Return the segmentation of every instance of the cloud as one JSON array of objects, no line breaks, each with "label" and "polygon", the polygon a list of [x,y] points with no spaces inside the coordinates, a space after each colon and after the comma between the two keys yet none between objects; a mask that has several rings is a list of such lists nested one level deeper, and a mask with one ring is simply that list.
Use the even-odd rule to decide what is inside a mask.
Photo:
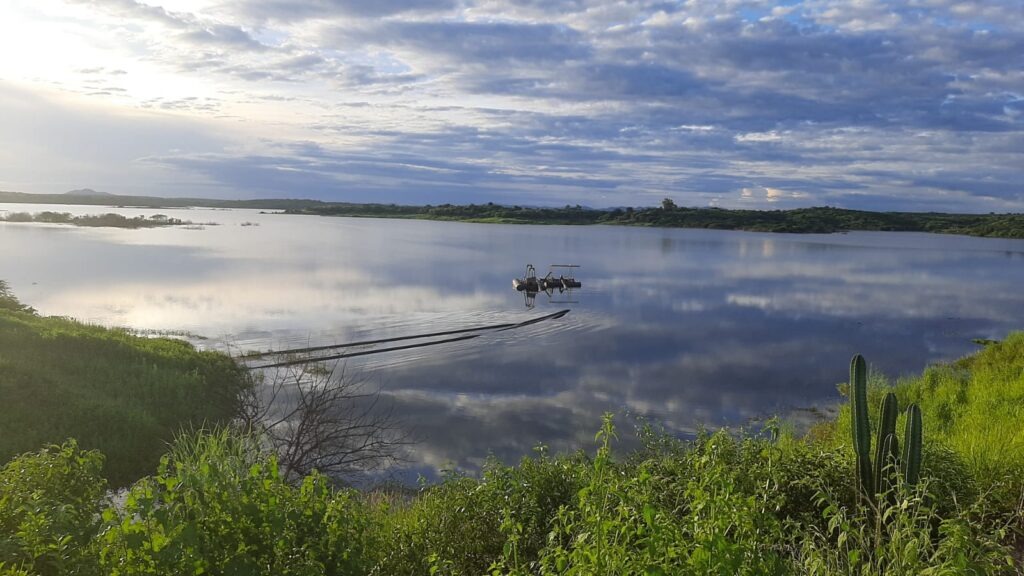
[{"label": "cloud", "polygon": [[[471,197],[515,203],[523,193],[534,203],[603,205],[652,204],[669,195],[684,205],[770,207],[827,204],[846,206],[987,212],[1024,209],[1017,186],[1024,136],[1024,73],[1011,55],[1024,52],[1024,15],[1008,6],[979,2],[847,2],[812,0],[773,7],[754,0],[712,4],[632,0],[628,2],[451,0],[358,2],[345,0],[158,3],[132,0],[68,0],[90,10],[53,18],[54,26],[80,26],[63,33],[90,37],[122,58],[76,64],[77,79],[60,79],[61,87],[129,106],[159,108],[221,121],[221,128],[249,144],[237,150],[187,150],[153,155],[148,163],[214,182],[224,194],[290,195],[294,189],[315,190],[326,197],[433,202]],[[316,142],[331,158],[314,158],[300,151],[303,142]],[[133,72],[114,79],[114,69]]]},{"label": "cloud", "polygon": [[23,88],[0,81],[0,109],[5,110],[4,129],[0,134],[0,175],[0,188],[33,192],[63,192],[87,183],[95,188],[120,193],[132,193],[140,189],[173,195],[183,195],[182,183],[199,184],[195,179],[182,175],[168,175],[139,164],[139,158],[172,150],[220,150],[234,142],[220,134],[208,123],[197,119],[187,119],[148,112],[125,112],[116,107],[53,92],[47,93]]},{"label": "cloud", "polygon": [[84,5],[122,17],[129,18],[134,18],[156,22],[175,28],[183,29],[188,27],[186,20],[180,15],[173,14],[162,7],[148,4],[134,0],[67,0],[71,3]]},{"label": "cloud", "polygon": [[119,19],[131,19],[159,25],[177,31],[176,38],[194,45],[211,46],[235,50],[262,50],[267,48],[256,40],[240,26],[211,21],[205,21],[190,13],[169,11],[161,6],[148,4],[135,0],[65,0],[72,4],[80,4],[111,15]]},{"label": "cloud", "polygon": [[247,32],[240,27],[220,24],[190,27],[188,31],[183,33],[180,37],[190,42],[201,45],[207,44],[234,49],[262,50],[267,48],[257,41]]},{"label": "cloud", "polygon": [[773,204],[786,200],[797,200],[807,197],[805,193],[797,191],[788,191],[776,188],[768,187],[746,187],[741,189],[740,194],[741,201],[751,201],[749,200],[761,201]]},{"label": "cloud", "polygon": [[341,26],[325,34],[325,41],[338,43],[342,46],[369,45],[397,51],[398,56],[414,57],[418,54],[426,54],[433,63],[425,66],[443,69],[445,64],[456,69],[462,66],[474,67],[474,73],[490,76],[497,71],[493,66],[501,66],[504,73],[512,71],[507,67],[527,66],[536,73],[536,67],[586,58],[589,54],[589,49],[581,35],[570,27],[548,24],[446,21],[383,21],[367,26]]},{"label": "cloud", "polygon": [[91,68],[84,68],[77,70],[78,73],[83,74],[87,74],[108,75],[115,76],[127,74],[127,71],[120,69],[109,69],[105,67],[93,67]]},{"label": "cloud", "polygon": [[[519,193],[526,197],[543,198],[543,192],[552,188],[577,189],[582,195],[596,188],[613,188],[616,182],[603,181],[581,174],[548,173],[513,170],[498,163],[482,163],[470,157],[441,159],[419,152],[362,153],[327,150],[313,143],[271,148],[266,154],[220,153],[196,155],[163,155],[144,158],[143,162],[169,167],[174,170],[200,174],[230,190],[245,189],[254,195],[263,197],[279,195],[281,190],[302,190],[306,197],[329,199],[341,195],[352,201],[410,201],[419,203],[476,202],[485,199],[501,199],[502,194]],[[451,146],[456,139],[442,134],[435,137]],[[424,144],[429,145],[430,138],[424,138]]]},{"label": "cloud", "polygon": [[357,0],[309,0],[302,2],[293,2],[281,0],[248,0],[239,3],[239,10],[248,16],[281,21],[292,21],[316,18],[327,18],[340,16],[371,18],[398,14],[423,13],[445,11],[455,8],[458,3],[454,0],[377,0],[373,1]]}]

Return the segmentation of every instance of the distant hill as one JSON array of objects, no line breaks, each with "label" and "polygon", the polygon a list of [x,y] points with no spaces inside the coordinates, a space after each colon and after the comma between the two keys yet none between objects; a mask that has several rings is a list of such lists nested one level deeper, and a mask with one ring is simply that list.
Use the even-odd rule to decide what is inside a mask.
[{"label": "distant hill", "polygon": [[83,188],[69,191],[65,193],[65,195],[78,196],[113,196],[115,195],[106,192],[102,192],[94,190],[90,188]]}]

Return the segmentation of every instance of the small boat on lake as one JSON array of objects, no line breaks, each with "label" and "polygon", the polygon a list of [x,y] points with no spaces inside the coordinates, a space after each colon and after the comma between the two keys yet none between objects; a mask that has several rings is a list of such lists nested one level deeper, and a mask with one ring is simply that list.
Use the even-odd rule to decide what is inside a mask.
[{"label": "small boat on lake", "polygon": [[551,265],[550,268],[564,268],[569,269],[568,274],[562,272],[558,277],[554,277],[554,270],[550,270],[546,276],[542,277],[537,276],[535,268],[532,264],[527,264],[525,277],[513,279],[513,286],[517,291],[540,292],[550,292],[556,290],[562,292],[567,290],[581,288],[582,284],[574,278],[571,269],[580,267],[577,265]]}]

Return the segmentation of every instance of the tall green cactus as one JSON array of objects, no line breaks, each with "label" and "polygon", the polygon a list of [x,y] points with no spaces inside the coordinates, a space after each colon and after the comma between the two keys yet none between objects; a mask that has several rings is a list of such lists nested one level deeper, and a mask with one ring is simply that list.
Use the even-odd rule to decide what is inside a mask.
[{"label": "tall green cactus", "polygon": [[861,494],[872,503],[877,494],[891,492],[895,486],[897,469],[904,483],[913,486],[919,481],[922,457],[922,420],[920,408],[914,403],[907,408],[902,457],[900,456],[899,439],[896,433],[896,423],[899,411],[897,397],[891,392],[887,393],[880,406],[878,428],[875,443],[875,456],[873,464],[871,457],[871,438],[867,402],[867,389],[866,364],[862,356],[858,354],[852,358],[850,372],[851,423],[856,460],[858,483]]},{"label": "tall green cactus", "polygon": [[895,490],[897,486],[897,474],[900,467],[899,456],[899,440],[895,434],[889,434],[880,440],[882,448],[880,456],[875,462],[876,470],[876,491],[878,495],[887,495],[890,503],[895,503]]},{"label": "tall green cactus", "polygon": [[915,485],[919,481],[922,458],[922,417],[920,408],[915,404],[911,404],[907,409],[906,423],[904,434],[904,445],[902,458],[900,462],[901,472],[907,485]]},{"label": "tall green cactus", "polygon": [[874,487],[876,492],[888,492],[893,485],[891,464],[895,463],[890,459],[890,455],[899,453],[892,450],[894,445],[898,447],[898,440],[896,436],[896,423],[898,415],[898,402],[896,396],[890,391],[884,398],[880,407],[879,422],[876,439],[876,448],[874,464]]},{"label": "tall green cactus", "polygon": [[851,424],[859,484],[863,495],[871,496],[875,493],[870,454],[870,426],[867,405],[867,392],[866,363],[862,355],[856,354],[851,361],[850,374]]}]

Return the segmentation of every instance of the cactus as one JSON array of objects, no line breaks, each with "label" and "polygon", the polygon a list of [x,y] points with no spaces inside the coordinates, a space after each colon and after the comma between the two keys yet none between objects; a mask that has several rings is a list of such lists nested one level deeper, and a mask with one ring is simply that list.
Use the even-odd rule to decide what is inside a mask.
[{"label": "cactus", "polygon": [[897,485],[896,476],[900,467],[899,458],[899,440],[895,434],[887,434],[882,442],[882,448],[880,458],[876,462],[876,491],[879,496],[886,495],[890,503],[896,503],[895,492]]},{"label": "cactus", "polygon": [[852,429],[859,483],[862,493],[869,496],[875,494],[870,454],[870,427],[867,408],[866,362],[861,355],[857,354],[852,358],[850,370],[850,388]]},{"label": "cactus", "polygon": [[862,356],[858,354],[852,358],[850,372],[851,423],[856,462],[858,482],[861,494],[870,502],[874,504],[877,494],[890,492],[895,488],[897,471],[905,484],[912,486],[919,481],[922,457],[922,420],[920,408],[912,403],[907,409],[902,458],[899,447],[899,439],[896,433],[896,423],[899,411],[897,397],[891,392],[887,393],[880,406],[874,463],[871,458],[871,438],[867,402],[866,364]]},{"label": "cactus", "polygon": [[915,404],[911,404],[906,410],[906,422],[904,434],[904,444],[902,457],[900,463],[900,470],[905,482],[909,485],[916,485],[919,480],[922,458],[922,418],[920,408]]},{"label": "cactus", "polygon": [[874,466],[874,484],[875,492],[880,493],[888,492],[892,486],[892,482],[889,457],[891,446],[887,445],[890,436],[898,446],[898,440],[896,436],[896,422],[898,414],[898,401],[893,393],[889,391],[884,398],[880,407]]}]

